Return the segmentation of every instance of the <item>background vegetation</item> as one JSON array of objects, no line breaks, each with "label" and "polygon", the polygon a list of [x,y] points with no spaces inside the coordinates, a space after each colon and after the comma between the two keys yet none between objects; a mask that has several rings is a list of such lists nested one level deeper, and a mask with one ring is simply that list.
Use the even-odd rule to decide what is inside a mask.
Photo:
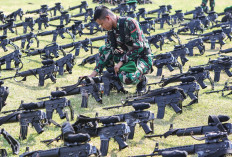
[{"label": "background vegetation", "polygon": [[[225,98],[218,94],[205,95],[203,92],[211,90],[209,82],[207,81],[208,88],[199,91],[199,103],[183,109],[183,114],[177,114],[167,106],[164,119],[154,121],[155,129],[155,134],[161,134],[168,130],[170,124],[174,124],[174,128],[178,128],[194,126],[207,125],[208,115],[216,115],[223,114],[231,116],[232,106],[231,96]],[[38,80],[32,76],[28,77],[26,82],[16,82],[13,80],[7,80],[4,85],[9,87],[10,93],[7,100],[7,106],[3,107],[3,111],[19,108],[22,99],[25,102],[37,102],[36,98],[46,96],[57,87],[73,84],[77,82],[79,76],[89,75],[95,65],[87,65],[84,67],[77,66],[82,59],[90,55],[90,52],[81,51],[80,56],[77,57],[75,66],[71,75],[66,73],[64,76],[57,76],[57,83],[55,84],[48,80],[45,81],[45,87],[38,87]],[[132,155],[147,154],[151,153],[155,147],[155,143],[159,142],[161,148],[200,143],[189,137],[170,137],[166,139],[155,138],[153,139],[145,139],[143,130],[137,126],[134,139],[128,141],[129,147],[123,150],[119,151],[118,146],[112,139],[110,143],[108,156],[119,157]],[[77,95],[68,97],[71,101],[72,105],[75,110],[75,118],[78,114],[82,114],[93,117],[97,111],[100,116],[104,116],[122,113],[126,113],[132,111],[132,107],[127,107],[119,109],[115,109],[108,111],[102,110],[102,107],[120,104],[120,100],[126,97],[126,95],[111,92],[110,97],[103,96],[103,104],[97,104],[92,97],[89,100],[89,107],[86,109],[80,108],[81,102],[81,96]],[[7,14],[11,13],[21,7],[24,11],[38,9],[41,5],[46,4],[51,7],[57,2],[61,2],[65,9],[80,4],[80,0],[72,1],[74,0],[32,0],[11,0],[5,1],[1,0],[0,10]],[[62,142],[54,143],[49,147],[39,141],[53,138],[60,134],[60,129],[52,125],[44,127],[44,132],[39,136],[31,126],[28,130],[28,139],[23,141],[19,140],[21,145],[20,154],[24,152],[26,147],[30,146],[30,151],[37,150],[43,150],[62,146]],[[181,9],[185,12],[193,9],[201,4],[201,0],[165,0],[159,1],[153,0],[153,4],[140,5],[136,8],[145,8],[149,11],[158,8],[159,5],[166,5],[171,4],[173,7],[171,15],[177,10]],[[206,64],[209,58],[204,56],[219,51],[219,45],[216,45],[216,50],[210,50],[210,44],[206,43],[206,55],[200,56],[188,57],[189,60],[184,67],[184,73],[191,66]],[[41,66],[41,60],[39,56],[21,58],[24,64],[22,71],[37,68]],[[5,124],[0,127],[5,129],[18,140],[20,129],[19,123],[13,124]],[[232,1],[226,0],[216,1],[215,12],[222,12],[225,7],[232,5]],[[166,43],[162,52],[153,46],[151,47],[154,54],[162,53],[171,51],[176,43]],[[216,83],[215,90],[222,89],[228,76],[222,71],[220,82]],[[52,36],[38,37],[40,41],[40,48],[44,47],[52,41]],[[6,149],[10,156],[14,156],[9,145],[8,145],[1,135],[0,140],[0,147]],[[149,79],[149,83],[159,81],[161,77],[156,77],[156,67],[154,72],[148,75]],[[57,44],[64,45],[73,41],[67,34],[65,40],[58,37]],[[161,31],[157,23],[155,32],[150,33],[154,34],[167,31],[172,27],[166,25]],[[105,34],[100,32],[90,36],[84,35],[80,37],[77,36],[76,41]],[[16,71],[1,71],[1,77],[13,76]],[[91,139],[91,143],[99,148],[100,146],[100,138]],[[163,73],[167,77],[180,71],[176,70],[170,73],[166,68]],[[135,92],[135,87],[131,86],[126,86],[126,90],[131,94]],[[191,38],[191,36],[180,36],[182,43],[187,43],[187,38]],[[54,120],[61,124],[64,120],[59,119],[58,114],[54,114]],[[222,49],[231,48],[231,43],[228,39]],[[93,4],[91,0],[87,0],[90,8],[94,8],[99,4]],[[13,51],[10,47],[8,52],[1,51],[0,56],[3,56]],[[157,114],[157,106],[153,104],[150,110]],[[103,45],[103,41],[94,43],[95,46]],[[8,38],[12,37],[17,35],[8,32]],[[26,15],[23,17],[33,16],[35,20],[39,15]],[[42,31],[55,30],[54,26]],[[18,28],[18,34],[22,35],[22,28]],[[79,13],[79,10],[74,10],[70,13],[75,14]],[[182,105],[186,105],[190,100],[189,97]],[[157,86],[152,86],[153,89],[160,88]],[[51,24],[58,24],[58,21],[54,22]],[[83,18],[75,18],[79,20],[83,20]],[[37,24],[34,32],[37,32]],[[199,53],[196,49],[193,53]],[[15,44],[19,45],[22,43],[18,42]],[[215,74],[211,72],[212,78]],[[106,5],[110,7],[115,7],[107,4]],[[19,19],[16,23],[22,22]],[[95,49],[95,53],[99,52]],[[1,68],[5,68],[4,64]],[[204,32],[209,32],[209,29]],[[177,25],[173,27],[179,27]],[[35,43],[33,46],[36,47]]]}]

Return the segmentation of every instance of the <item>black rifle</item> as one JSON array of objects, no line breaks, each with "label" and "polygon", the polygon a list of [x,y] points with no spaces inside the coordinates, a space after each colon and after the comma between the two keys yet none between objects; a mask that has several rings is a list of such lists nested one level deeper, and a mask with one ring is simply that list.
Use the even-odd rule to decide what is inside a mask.
[{"label": "black rifle", "polygon": [[25,139],[27,138],[27,135],[29,123],[31,123],[33,127],[34,127],[38,134],[42,133],[44,131],[42,128],[43,121],[46,121],[46,113],[40,110],[36,110],[38,111],[21,111],[15,112],[11,114],[7,115],[3,117],[0,117],[0,126],[3,124],[13,123],[16,122],[20,122],[20,139],[24,140]]},{"label": "black rifle", "polygon": [[88,3],[85,1],[81,1],[81,4],[73,7],[71,7],[67,10],[71,10],[70,11],[75,9],[80,8],[80,13],[82,13],[82,9],[86,9],[84,10],[86,11],[88,7]]},{"label": "black rifle", "polygon": [[6,64],[6,69],[4,70],[12,70],[11,66],[11,62],[14,61],[15,68],[19,68],[19,64],[22,63],[21,58],[22,54],[20,50],[15,50],[15,51],[6,55],[1,57],[0,60],[0,69],[2,69],[1,66],[5,64]]},{"label": "black rifle", "polygon": [[80,37],[82,35],[84,34],[83,31],[84,27],[85,28],[83,24],[82,25],[82,21],[74,21],[74,24],[71,26],[69,27],[65,27],[69,30],[72,31],[73,36],[74,34],[74,40],[75,38],[75,37],[78,33]]},{"label": "black rifle", "polygon": [[177,33],[180,34],[180,33],[184,35],[189,35],[189,34],[184,34],[180,32],[186,32],[190,30],[190,36],[191,35],[195,34],[198,32],[196,31],[201,31],[203,33],[204,28],[201,26],[202,24],[201,20],[197,19],[195,19],[191,20],[191,21],[187,23],[182,24],[180,25],[185,27],[178,29]]},{"label": "black rifle", "polygon": [[184,13],[182,13],[182,10],[177,10],[174,12],[177,12],[173,15],[171,15],[171,19],[173,20],[172,23],[175,24],[180,23],[184,21]]},{"label": "black rifle", "polygon": [[59,3],[55,3],[55,6],[48,9],[51,13],[52,9],[54,12],[54,14],[52,15],[56,16],[56,12],[59,11],[61,13],[62,12],[64,8],[61,4],[62,3],[57,2]]},{"label": "black rifle", "polygon": [[79,66],[83,66],[88,63],[91,64],[96,63],[96,65],[99,61],[100,57],[99,58],[99,53],[96,54],[83,59],[81,63],[80,62]]},{"label": "black rifle", "polygon": [[215,45],[216,41],[218,41],[220,45],[220,50],[225,43],[223,40],[226,38],[226,34],[222,31],[224,30],[215,30],[215,31],[208,33],[200,35],[202,37],[204,37],[202,39],[204,42],[209,40],[211,43],[211,49],[215,49]]},{"label": "black rifle", "polygon": [[[232,94],[232,86],[227,85],[232,83],[231,82],[227,82],[229,81],[225,82],[224,88],[221,90],[213,91],[205,92],[205,94],[217,93],[222,92],[222,96],[225,97]],[[228,94],[224,94],[225,91],[229,91],[229,93]]]},{"label": "black rifle", "polygon": [[161,87],[163,87],[169,84],[170,83],[175,82],[179,82],[181,77],[192,76],[193,76],[197,79],[196,80],[201,87],[203,89],[207,87],[207,86],[204,82],[205,79],[209,79],[209,80],[211,84],[213,90],[214,88],[214,83],[209,74],[209,73],[210,72],[203,67],[197,66],[195,67],[190,67],[188,71],[188,72],[180,74],[174,75],[173,75],[170,77],[166,79],[163,78],[158,84],[160,84]]},{"label": "black rifle", "polygon": [[51,120],[53,116],[53,113],[56,109],[56,111],[59,115],[60,119],[64,119],[65,117],[69,122],[69,118],[67,112],[64,113],[63,110],[65,107],[69,107],[70,109],[71,116],[71,120],[75,119],[74,118],[74,114],[73,109],[71,105],[70,101],[65,98],[53,97],[51,97],[50,100],[47,100],[39,102],[33,103],[35,102],[27,103],[21,103],[21,104],[17,110],[12,110],[1,112],[5,114],[6,113],[19,111],[23,110],[28,111],[40,109],[46,109],[46,117],[48,120],[49,121]]},{"label": "black rifle", "polygon": [[220,56],[220,54],[224,54],[231,53],[232,52],[232,48],[230,48],[223,50],[219,50],[219,52],[214,54],[208,55],[206,56],[211,56],[219,54]]},{"label": "black rifle", "polygon": [[147,14],[151,14],[158,13],[158,18],[160,18],[160,15],[168,12],[170,13],[172,11],[170,11],[172,8],[172,6],[170,5],[165,6],[167,5],[163,5],[159,6],[161,8],[153,10],[147,12]]},{"label": "black rifle", "polygon": [[38,30],[41,30],[42,28],[42,24],[44,24],[45,29],[50,26],[49,25],[48,23],[50,20],[47,16],[47,14],[41,14],[40,17],[35,20],[35,23],[38,23]]},{"label": "black rifle", "polygon": [[109,109],[122,107],[126,106],[130,106],[135,103],[153,103],[151,104],[157,103],[158,109],[157,114],[157,118],[159,119],[163,119],[165,113],[165,109],[166,105],[170,105],[173,108],[176,113],[181,113],[182,111],[182,100],[183,102],[185,98],[186,100],[186,96],[183,90],[179,88],[173,87],[169,87],[165,88],[162,88],[154,90],[151,90],[144,94],[140,96],[135,97],[126,99],[127,100],[123,100],[123,105],[117,106],[106,107],[102,109]]},{"label": "black rifle", "polygon": [[195,9],[187,12],[183,14],[186,15],[193,14],[193,19],[204,14],[203,8],[200,6],[196,7],[195,8]]},{"label": "black rifle", "polygon": [[[153,123],[155,118],[154,113],[152,113],[149,111],[143,111],[146,109],[150,108],[150,104],[148,103],[140,103],[136,104],[136,103],[132,105],[135,110],[131,112],[123,114],[115,115],[113,116],[117,116],[120,117],[120,121],[123,122],[127,122],[127,123],[130,128],[130,132],[128,138],[129,139],[133,139],[134,137],[135,128],[136,124],[139,124],[143,129],[146,134],[148,134],[154,132],[154,125]],[[150,127],[146,124],[150,121]]]},{"label": "black rifle", "polygon": [[44,86],[44,81],[49,78],[55,83],[56,81],[55,75],[57,72],[57,68],[54,61],[52,60],[46,60],[42,61],[43,66],[41,68],[31,69],[26,71],[20,72],[16,71],[16,72],[15,76],[8,77],[4,78],[1,78],[0,80],[12,79],[13,78],[17,81],[15,78],[18,77],[22,77],[24,78],[20,81],[26,81],[26,77],[33,75],[36,77],[36,74],[40,75],[39,76],[39,84],[37,85],[42,86]]},{"label": "black rifle", "polygon": [[200,15],[202,16],[197,16],[196,19],[199,19],[204,26],[204,28],[208,28],[210,23],[210,21],[206,15]]},{"label": "black rifle", "polygon": [[3,24],[4,22],[5,24],[6,16],[3,12],[4,11],[0,11],[0,22],[1,20]]},{"label": "black rifle", "polygon": [[[158,50],[158,48],[162,49],[162,45],[164,44],[163,40],[163,36],[159,34],[158,34],[151,36],[147,37],[147,39],[149,43],[154,45]],[[159,41],[159,46],[158,44]]]},{"label": "black rifle", "polygon": [[13,154],[18,154],[19,152],[20,147],[20,143],[14,138],[4,129],[0,129],[0,134],[2,134],[5,139],[11,147],[12,149]]},{"label": "black rifle", "polygon": [[180,57],[182,65],[184,66],[185,64],[188,60],[186,57],[187,54],[188,56],[189,52],[189,51],[187,47],[184,46],[186,45],[175,45],[174,48],[174,50],[169,53],[172,53],[173,55],[176,59],[177,61],[178,57]]},{"label": "black rifle", "polygon": [[87,11],[85,13],[81,13],[74,15],[70,16],[73,17],[79,17],[84,16],[84,20],[86,23],[89,16],[92,20],[93,17],[93,14],[94,12],[92,8],[90,8],[85,10]]},{"label": "black rifle", "polygon": [[84,24],[84,28],[88,28],[86,29],[90,30],[90,33],[85,33],[83,34],[92,35],[98,32],[98,31],[102,31],[102,30],[99,26],[97,22],[93,19],[90,19],[90,22],[86,24]]},{"label": "black rifle", "polygon": [[122,3],[117,6],[119,7],[113,8],[111,10],[111,11],[120,13],[120,17],[121,16],[125,15],[125,13],[131,10],[129,10],[129,5],[128,7],[127,3]]},{"label": "black rifle", "polygon": [[[32,157],[36,156],[57,157],[66,157],[79,156],[88,157],[93,155],[97,157],[101,156],[100,155],[99,150],[94,146],[88,143],[90,140],[90,136],[87,134],[83,134],[81,133],[75,134],[75,132],[73,128],[70,123],[67,122],[63,124],[61,129],[62,133],[63,134],[57,137],[57,141],[61,139],[65,140],[64,141],[64,146],[66,147],[61,147],[48,150],[40,150],[29,152],[25,152],[25,153],[20,155],[19,157]],[[45,142],[47,141],[43,141],[41,142]]]},{"label": "black rifle", "polygon": [[218,14],[214,11],[210,11],[208,14],[208,18],[210,21],[212,25],[216,24],[220,21],[217,20],[218,16]]},{"label": "black rifle", "polygon": [[227,40],[228,38],[231,42],[232,38],[231,34],[232,32],[232,27],[228,25],[223,25],[225,26],[221,26],[223,32],[227,35]]},{"label": "black rifle", "polygon": [[231,28],[232,24],[232,21],[228,21],[226,22],[222,22],[218,24],[213,25],[211,28],[212,29],[213,28],[220,27],[224,25],[229,25]]},{"label": "black rifle", "polygon": [[166,53],[164,53],[154,56],[155,61],[154,59],[153,64],[153,65],[157,67],[157,72],[156,76],[161,76],[162,74],[163,66],[167,66],[169,70],[169,71],[173,71],[174,70],[173,66],[176,67],[178,67],[180,69],[180,73],[182,73],[182,66],[176,59],[172,54],[173,53],[168,52]]},{"label": "black rifle", "polygon": [[68,25],[66,24],[70,23],[71,18],[71,14],[68,14],[68,11],[62,11],[60,16],[56,16],[56,17],[49,18],[49,21],[59,20],[58,19],[60,20],[60,25],[64,25],[64,19],[66,23],[65,25]]},{"label": "black rifle", "polygon": [[229,116],[221,115],[216,116],[212,115],[209,115],[208,120],[208,125],[194,127],[184,128],[178,128],[174,129],[173,126],[173,124],[171,124],[169,130],[163,134],[157,135],[148,135],[144,137],[149,138],[154,137],[158,137],[162,138],[162,137],[166,138],[169,136],[186,136],[199,135],[203,135],[207,133],[208,132],[217,132],[221,131],[229,133],[228,134],[228,135],[232,133],[232,124],[230,123],[222,123],[227,121],[231,118]]},{"label": "black rifle", "polygon": [[73,40],[74,40],[75,37],[74,36],[72,33],[70,33],[68,29],[63,26],[65,25],[58,25],[60,26],[56,26],[56,30],[54,30],[43,32],[37,34],[37,36],[42,36],[51,35],[51,34],[53,35],[53,39],[52,42],[56,42],[58,34],[63,40],[65,38],[64,33],[68,33]]},{"label": "black rifle", "polygon": [[[82,79],[79,79],[77,83],[73,85],[68,86],[60,87],[61,90],[57,89],[57,91],[53,92],[51,92],[51,96],[50,96],[39,98],[36,99],[39,100],[52,97],[60,97],[72,95],[81,94],[83,90],[90,94],[94,97],[97,102],[102,103],[102,101],[99,95],[99,88],[97,84],[101,82],[100,81],[99,78],[95,78],[94,80],[91,78],[87,77],[83,77]],[[87,107],[85,104],[83,107]],[[85,82],[83,79],[86,79]]]},{"label": "black rifle", "polygon": [[136,13],[133,12],[135,11],[127,11],[126,17],[127,15],[127,17],[136,18],[137,17]]},{"label": "black rifle", "polygon": [[2,109],[6,104],[6,100],[9,94],[9,88],[5,86],[1,86],[5,83],[1,80],[0,81],[0,113]]},{"label": "black rifle", "polygon": [[[7,31],[8,29],[12,32],[10,33],[15,33],[16,31],[16,35],[17,33],[16,26],[14,22],[16,20],[12,19],[6,20],[6,22],[4,25],[0,25],[0,30],[3,30],[3,35],[7,35]],[[13,28],[15,28],[15,32],[13,29]]]},{"label": "black rifle", "polygon": [[24,26],[23,27],[23,32],[24,34],[27,33],[27,28],[28,26],[31,30],[31,32],[35,29],[33,28],[35,24],[35,19],[34,21],[33,17],[27,17],[29,18],[25,18],[25,22],[23,22],[15,24],[16,29],[18,27]]},{"label": "black rifle", "polygon": [[46,59],[58,58],[59,56],[59,52],[60,50],[63,54],[64,57],[66,54],[61,46],[60,46],[56,43],[52,43],[47,45],[42,49],[37,49],[31,52],[30,49],[28,53],[27,51],[27,56],[32,56],[40,54],[41,58]]},{"label": "black rifle", "polygon": [[[127,137],[130,132],[130,129],[128,125],[124,123],[122,124],[117,124],[115,123],[120,122],[120,118],[117,116],[112,116],[104,118],[100,118],[100,121],[98,117],[96,118],[91,118],[83,116],[79,116],[77,121],[73,124],[73,127],[75,131],[75,133],[87,133],[92,137],[96,137],[100,136],[101,143],[100,150],[102,156],[106,156],[108,152],[109,142],[110,138],[114,138],[118,144],[119,146],[119,150],[126,148],[128,146],[124,139]],[[102,127],[97,127],[97,125],[96,125],[99,120],[103,125]]]},{"label": "black rifle", "polygon": [[25,47],[26,40],[28,43],[26,46],[26,49],[29,49],[31,46],[33,42],[33,39],[35,39],[37,43],[37,47],[39,47],[39,41],[37,37],[37,34],[35,34],[32,32],[29,33],[24,35],[23,35],[8,39],[11,40],[13,42],[20,40],[21,40],[21,49],[24,49]]},{"label": "black rifle", "polygon": [[166,24],[174,26],[172,25],[171,16],[167,13],[163,13],[161,17],[156,19],[155,20],[156,23],[160,23],[160,29],[163,29],[164,23],[168,23]]},{"label": "black rifle", "polygon": [[[152,26],[151,25],[150,21],[146,20],[147,21],[143,21],[139,22],[142,30],[144,34],[146,34],[150,35],[150,30]],[[149,29],[149,30],[148,31],[148,29]]]},{"label": "black rifle", "polygon": [[19,9],[6,16],[7,19],[12,19],[13,18],[16,22],[16,17],[19,16],[21,21],[24,14],[22,8],[19,8]]},{"label": "black rifle", "polygon": [[[74,55],[70,53],[71,54],[69,54],[58,60],[56,62],[57,68],[58,66],[59,75],[63,75],[64,71],[67,71],[68,71],[69,74],[72,74],[72,68],[74,67],[75,61],[74,63],[75,57]],[[66,69],[64,70],[64,66],[66,65]]]},{"label": "black rifle", "polygon": [[196,38],[198,39],[194,39],[190,41],[186,44],[183,45],[187,48],[188,48],[189,52],[188,56],[189,54],[189,56],[193,56],[193,50],[196,46],[197,47],[200,53],[200,55],[203,55],[205,52],[205,46],[202,39],[200,38]]},{"label": "black rifle", "polygon": [[214,82],[218,82],[220,79],[220,74],[222,70],[226,72],[226,74],[230,77],[232,76],[232,72],[231,74],[230,70],[232,63],[232,58],[230,57],[224,56],[226,57],[220,57],[214,60],[210,60],[209,58],[209,62],[205,65],[202,65],[205,69],[210,71],[214,71]]},{"label": "black rifle", "polygon": [[46,13],[50,10],[49,9],[48,5],[41,5],[41,8],[39,9],[34,10],[30,11],[26,11],[26,14],[34,14],[32,13],[39,14],[48,14]]},{"label": "black rifle", "polygon": [[[137,21],[140,21],[140,17],[143,17],[145,20],[146,16],[147,12],[146,12],[145,8],[139,8],[139,11],[136,13]],[[129,8],[129,10],[130,10],[130,9]],[[134,11],[135,11],[135,10],[134,9]]]}]

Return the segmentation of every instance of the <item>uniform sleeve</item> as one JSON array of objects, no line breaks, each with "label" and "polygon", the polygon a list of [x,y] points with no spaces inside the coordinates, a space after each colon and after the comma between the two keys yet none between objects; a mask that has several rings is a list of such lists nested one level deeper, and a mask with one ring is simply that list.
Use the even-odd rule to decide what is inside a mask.
[{"label": "uniform sleeve", "polygon": [[128,46],[129,50],[123,56],[120,61],[124,62],[122,63],[127,63],[129,61],[134,61],[143,50],[145,46],[144,43],[144,36],[142,31],[140,27],[138,22],[134,19],[130,19],[125,22],[126,27],[126,31],[125,29],[126,34],[126,38],[125,39],[126,43]]},{"label": "uniform sleeve", "polygon": [[100,57],[99,61],[94,69],[95,71],[99,73],[100,72],[102,72],[103,68],[107,65],[109,65],[111,59],[112,61],[113,57],[113,49],[111,45],[109,40],[107,38],[107,40],[104,46],[100,47],[99,49],[99,53]]}]

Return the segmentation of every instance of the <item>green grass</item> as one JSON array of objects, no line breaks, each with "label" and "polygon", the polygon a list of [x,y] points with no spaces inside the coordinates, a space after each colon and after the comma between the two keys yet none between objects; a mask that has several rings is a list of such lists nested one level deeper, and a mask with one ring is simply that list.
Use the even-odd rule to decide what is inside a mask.
[{"label": "green grass", "polygon": [[[174,128],[178,128],[205,125],[207,124],[208,115],[213,115],[224,114],[232,116],[231,110],[232,110],[231,97],[222,97],[218,94],[205,95],[203,92],[211,90],[209,86],[208,89],[200,90],[199,97],[199,103],[183,109],[183,114],[175,114],[171,108],[167,107],[166,110],[164,119],[156,119],[154,123],[155,127],[155,134],[161,134],[168,130],[170,124],[174,124]],[[26,82],[16,82],[13,80],[7,80],[4,85],[9,87],[10,91],[7,101],[7,105],[2,109],[4,111],[18,108],[22,99],[25,103],[32,102],[37,102],[36,98],[46,96],[57,87],[73,84],[77,82],[79,76],[87,75],[91,73],[91,72],[95,65],[87,65],[84,67],[75,66],[72,75],[68,74],[64,74],[64,76],[57,76],[57,83],[55,84],[48,80],[45,81],[45,87],[38,87],[38,80],[32,76],[28,77]],[[143,130],[137,126],[135,132],[135,136],[133,140],[128,141],[129,147],[123,150],[119,151],[116,143],[111,140],[110,143],[108,156],[119,157],[132,155],[147,154],[151,153],[155,147],[155,143],[159,142],[161,148],[200,143],[189,137],[170,137],[166,139],[145,139]],[[75,117],[79,114],[84,114],[93,117],[97,111],[100,116],[104,116],[122,113],[126,113],[132,111],[132,107],[127,107],[108,111],[102,110],[102,107],[120,104],[120,100],[127,96],[122,94],[113,93],[108,97],[104,96],[102,105],[96,103],[92,96],[89,100],[89,109],[80,108],[81,100],[81,96],[78,95],[67,97],[71,102],[75,110]],[[57,143],[55,142],[49,147],[47,147],[39,141],[53,138],[60,134],[60,129],[51,125],[44,128],[45,132],[39,135],[36,132],[33,128],[29,127],[28,132],[28,139],[20,142],[21,145],[20,154],[24,152],[26,147],[29,146],[31,151],[38,150],[43,150],[62,146],[62,142]],[[1,0],[0,10],[7,14],[21,7],[24,11],[38,9],[40,5],[47,4],[48,6],[52,6],[57,2],[61,2],[65,9],[71,6],[80,4],[80,1],[67,0],[63,1],[53,0],[54,1],[36,0],[32,1],[26,0],[20,0],[16,1],[11,0],[5,1]],[[175,11],[182,8],[183,12],[191,10],[196,6],[200,6],[201,0],[188,1],[184,0],[169,0],[157,1],[153,0],[153,4],[139,5],[138,8],[144,7],[148,10],[152,10],[158,8],[159,5],[164,5],[173,4],[172,15]],[[37,68],[41,66],[41,60],[38,55],[31,57],[26,57],[22,59],[24,65],[22,71]],[[189,60],[184,67],[184,72],[187,71],[188,67],[207,63],[209,57],[202,56],[187,57],[190,59]],[[5,124],[1,126],[6,130],[14,137],[18,139],[20,128],[18,123],[13,124]],[[232,1],[223,0],[221,1],[216,1],[215,12],[222,12],[225,7],[232,5]],[[217,90],[223,88],[224,83],[229,77],[222,71],[220,82],[216,83],[215,89]],[[9,145],[7,143],[1,135],[0,140],[0,147],[6,149],[10,156],[14,156]],[[40,40],[40,48],[42,48],[52,41],[52,36],[48,36],[46,37],[38,37]],[[153,73],[148,75],[149,79],[149,83],[159,81],[161,77],[156,77],[156,67]],[[89,56],[90,52],[84,52],[82,49],[79,57],[78,55],[76,62],[79,64],[83,58]],[[210,44],[206,44],[206,55],[209,54],[219,52],[219,47],[217,44],[215,50],[210,50]],[[67,38],[63,40],[58,37],[57,42],[62,45],[72,42],[69,36],[65,35]],[[151,35],[169,30],[172,27],[165,25],[164,29],[160,30],[158,25],[156,25],[156,32],[152,32]],[[1,71],[1,78],[15,75],[15,71]],[[169,43],[164,46],[162,53],[172,50],[175,43]],[[97,33],[96,35],[77,37],[76,41],[97,36],[104,35],[104,33]],[[91,143],[99,148],[100,144],[100,138],[91,139]],[[166,77],[179,72],[177,69],[173,72],[169,73],[168,69],[164,69],[164,74]],[[126,86],[126,90],[131,94],[135,92],[135,87],[131,86]],[[54,120],[61,124],[65,120],[60,120],[57,114],[54,111]],[[187,43],[187,39],[191,36],[181,36],[182,43]],[[223,49],[231,48],[231,43],[227,39],[227,44],[223,46]],[[153,104],[150,110],[157,114],[157,106]],[[0,57],[12,52],[10,47],[8,52],[4,52],[0,49],[1,52]],[[91,3],[91,0],[87,0],[90,8],[94,8],[97,4]],[[153,53],[161,53],[161,51],[152,46]],[[93,45],[98,46],[105,44],[102,42],[97,42]],[[79,13],[79,10],[74,10],[70,13],[75,14]],[[182,105],[186,105],[190,100],[189,97]],[[35,18],[39,15],[25,15],[25,17],[32,16]],[[18,29],[18,33],[22,35],[22,28]],[[8,32],[8,36],[12,37],[16,35]],[[54,29],[54,27],[50,27],[45,31]],[[151,87],[155,90],[158,86]],[[58,22],[52,22],[52,24],[58,24]],[[196,49],[193,53],[198,53]],[[76,18],[81,20],[84,18]],[[20,45],[19,41],[16,45]],[[96,49],[94,53],[98,53]],[[213,78],[213,73],[210,74]],[[210,82],[207,82],[208,87]],[[36,25],[36,32],[38,26]],[[19,19],[16,23],[20,22]],[[5,64],[1,67],[4,68]],[[215,56],[211,58],[217,58]],[[114,7],[109,5],[107,6]]]}]

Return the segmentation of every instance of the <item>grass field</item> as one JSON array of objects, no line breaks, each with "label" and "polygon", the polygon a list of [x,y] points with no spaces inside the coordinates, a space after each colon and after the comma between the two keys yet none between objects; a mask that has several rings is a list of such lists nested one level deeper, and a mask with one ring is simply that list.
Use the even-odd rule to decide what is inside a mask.
[{"label": "grass field", "polygon": [[[208,88],[199,91],[199,103],[183,109],[183,114],[177,114],[167,106],[164,119],[156,119],[154,123],[155,127],[155,134],[160,134],[166,132],[169,128],[169,124],[174,124],[174,128],[180,128],[194,126],[207,125],[208,115],[215,115],[224,114],[232,117],[232,100],[231,96],[227,97],[222,97],[219,93],[208,95],[202,93],[210,90],[210,82],[207,81]],[[13,80],[6,80],[4,85],[9,87],[10,93],[7,99],[7,104],[2,111],[10,110],[18,108],[22,100],[27,103],[32,102],[37,102],[36,98],[46,96],[57,87],[74,84],[77,82],[79,76],[87,75],[91,73],[95,65],[87,65],[84,67],[77,66],[82,59],[90,55],[90,52],[81,51],[80,56],[77,57],[75,66],[71,75],[66,73],[62,76],[58,75],[56,85],[49,80],[45,80],[45,86],[41,87],[38,86],[38,80],[33,76],[28,77],[26,82],[16,82]],[[119,157],[151,153],[155,147],[155,143],[159,142],[160,148],[165,148],[169,147],[200,143],[190,137],[170,137],[166,139],[155,138],[153,139],[145,139],[143,129],[136,126],[135,136],[133,140],[128,141],[129,147],[123,150],[119,151],[118,146],[112,139],[110,142],[108,156]],[[93,117],[97,111],[100,116],[104,116],[122,113],[126,113],[132,111],[132,107],[128,107],[107,111],[102,109],[102,107],[120,104],[120,100],[128,95],[113,93],[113,91],[109,97],[103,96],[103,104],[98,104],[91,96],[89,100],[89,107],[86,109],[80,107],[81,103],[81,95],[66,97],[70,100],[75,111],[75,119],[78,114],[82,114]],[[26,147],[30,147],[30,151],[39,150],[43,150],[62,146],[62,142],[55,142],[49,147],[39,141],[54,138],[60,134],[60,129],[52,125],[45,126],[43,134],[38,135],[34,129],[29,126],[28,133],[28,139],[23,141],[19,140],[21,145],[20,154],[24,152]],[[25,13],[28,10],[40,9],[40,5],[46,4],[51,7],[57,2],[61,2],[66,10],[69,6],[74,6],[80,4],[80,0],[73,1],[71,0],[55,0],[51,1],[45,0],[10,0],[6,1],[0,0],[1,3],[0,8],[6,15],[22,7]],[[152,0],[154,4],[138,5],[138,9],[143,7],[147,10],[157,9],[159,5],[166,5],[171,4],[173,7],[171,15],[177,10],[181,9],[185,12],[193,9],[201,4],[201,0],[166,0],[160,1]],[[207,63],[208,59],[205,55],[218,52],[219,50],[219,45],[216,45],[216,50],[210,50],[210,44],[206,42],[206,53],[202,56],[187,57],[190,59],[183,68],[185,73],[189,66],[201,65]],[[37,68],[41,66],[41,60],[39,56],[21,58],[24,64],[22,71]],[[5,124],[1,126],[18,140],[20,129],[19,123],[13,124]],[[222,12],[225,7],[232,5],[232,1],[228,0],[216,1],[215,12]],[[155,54],[167,52],[173,50],[174,43],[166,43],[163,47],[163,52],[152,46],[152,50]],[[215,90],[222,89],[228,77],[224,72],[221,72],[221,81],[215,84]],[[5,148],[10,156],[14,156],[9,145],[1,135],[0,140],[0,148]],[[38,37],[40,40],[40,48],[43,48],[52,41],[52,36]],[[148,75],[149,83],[159,81],[161,77],[156,77],[156,67],[154,72]],[[67,34],[65,39],[58,38],[57,43],[61,45],[73,42]],[[158,25],[156,25],[156,32],[151,32],[151,35],[170,30],[171,26],[165,25],[164,29],[160,30]],[[76,41],[103,35],[105,34],[100,32],[90,36],[76,37]],[[15,74],[15,71],[1,71],[1,78],[12,76]],[[90,141],[94,146],[100,147],[100,139],[96,138]],[[60,120],[57,113],[53,115],[55,122],[62,124],[65,120]],[[179,70],[170,73],[168,69],[164,69],[164,75],[167,77],[172,74],[176,74]],[[131,86],[125,86],[131,95],[135,92],[135,87]],[[5,52],[1,49],[0,57],[12,52],[12,48],[8,47],[9,51]],[[187,38],[191,38],[191,36],[180,36],[182,43],[187,43]],[[231,43],[228,39],[222,49],[231,48]],[[91,2],[91,0],[87,0],[90,9],[98,5]],[[157,114],[157,106],[153,104],[150,110]],[[97,42],[92,44],[98,46],[103,45],[103,42]],[[8,32],[8,37],[10,38],[17,35]],[[35,20],[39,15],[25,15],[25,17],[33,16]],[[19,35],[22,35],[22,27],[17,30]],[[74,10],[70,13],[75,14],[79,13],[79,10]],[[45,30],[54,30],[54,27],[49,27]],[[182,105],[188,104],[189,98]],[[160,88],[157,86],[152,86],[152,89]],[[58,24],[57,20],[51,24]],[[75,18],[79,20],[83,20],[83,18]],[[37,32],[37,24],[34,32]],[[36,43],[32,46],[36,49]],[[193,53],[199,53],[196,49]],[[215,74],[211,72],[212,78]],[[19,19],[16,23],[22,22]],[[17,45],[22,44],[18,41]],[[95,53],[99,52],[95,49]],[[1,68],[5,68],[4,64]],[[209,30],[204,31],[209,33]],[[110,7],[115,6],[106,5]],[[4,116],[2,113],[0,116]],[[217,56],[211,57],[216,58]]]}]

